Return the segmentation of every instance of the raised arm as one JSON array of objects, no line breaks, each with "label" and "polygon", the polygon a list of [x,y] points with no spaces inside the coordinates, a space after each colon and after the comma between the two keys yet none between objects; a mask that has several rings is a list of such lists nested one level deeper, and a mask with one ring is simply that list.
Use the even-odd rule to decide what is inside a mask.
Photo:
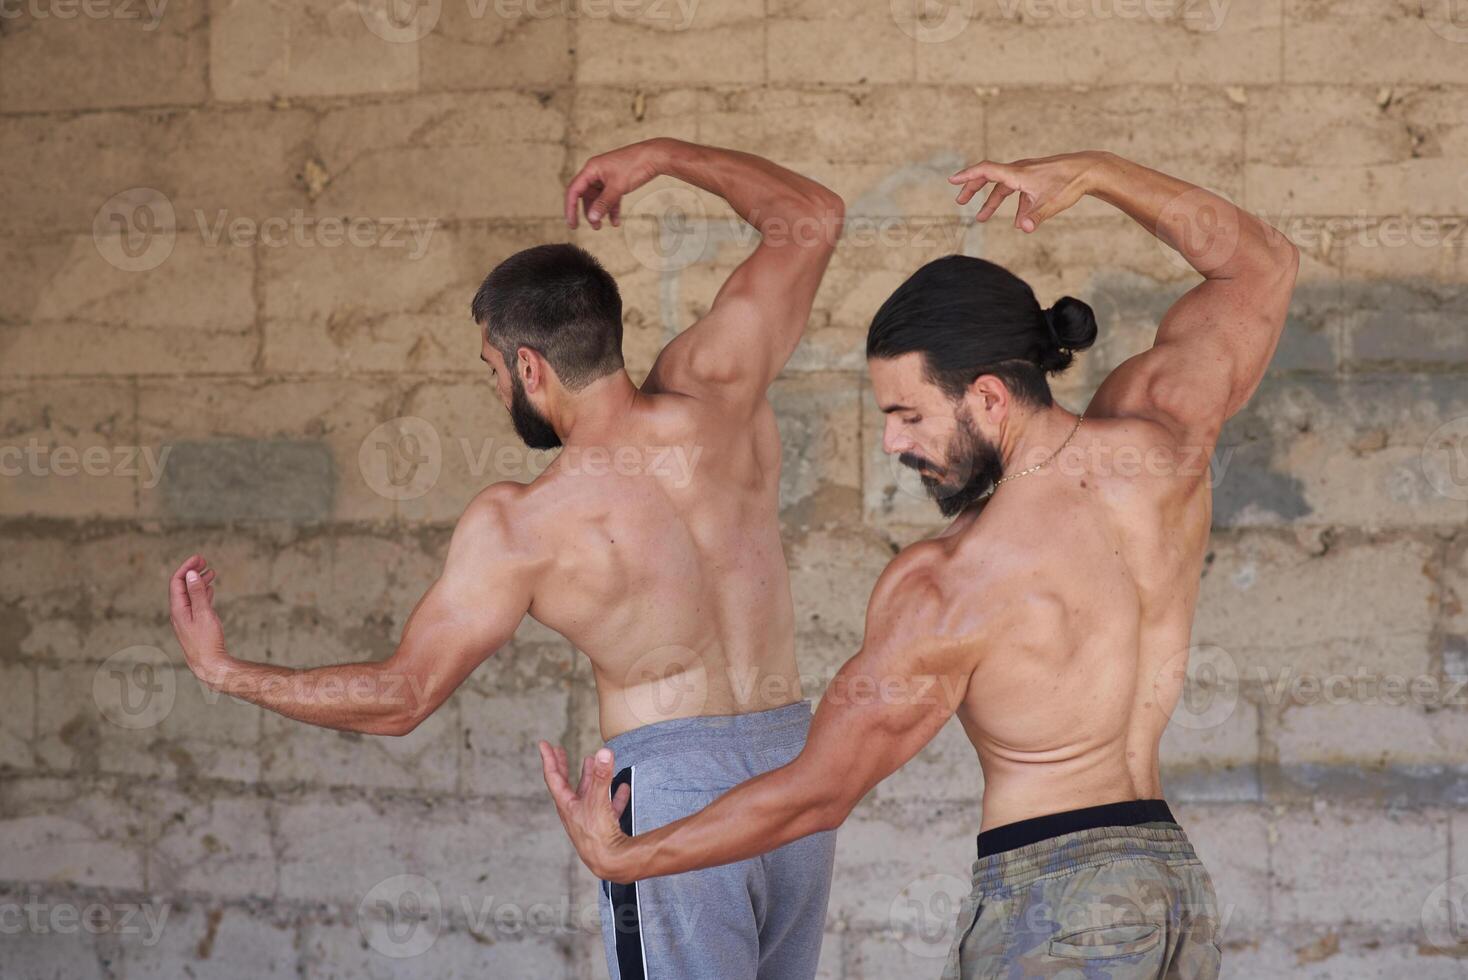
[{"label": "raised arm", "polygon": [[594,228],[606,219],[619,224],[621,197],[659,175],[671,176],[719,196],[760,233],[761,243],[724,283],[707,314],[669,343],[657,360],[647,382],[659,389],[718,395],[748,402],[762,395],[797,347],[810,313],[813,300],[841,230],[845,207],[840,197],[820,184],[748,153],[656,138],[591,158],[566,189],[566,220],[575,228],[579,203]]},{"label": "raised arm", "polygon": [[1093,415],[1145,417],[1161,423],[1186,443],[1211,448],[1224,422],[1245,404],[1261,382],[1282,333],[1298,267],[1299,252],[1282,233],[1212,192],[1104,152],[1087,152],[1005,164],[983,162],[949,178],[964,185],[958,200],[965,202],[990,182],[998,185],[978,214],[985,221],[1008,195],[1021,192],[1015,225],[1028,233],[1087,194],[1112,204],[1177,251],[1205,278],[1164,315],[1152,347],[1121,364],[1100,386],[1087,412]]},{"label": "raised arm", "polygon": [[625,882],[723,864],[748,858],[815,832],[837,827],[872,788],[918,753],[938,733],[963,699],[972,669],[973,638],[949,633],[940,588],[924,543],[907,550],[884,571],[869,603],[864,647],[833,678],[815,714],[806,744],[796,760],[735,787],[697,814],[632,838],[621,833],[617,819],[627,802],[625,789],[613,800],[608,793],[616,762],[606,748],[584,762],[579,790],[570,787],[564,750],[540,743],[547,784],[566,829],[587,867],[606,880]]},{"label": "raised arm", "polygon": [[468,508],[455,528],[443,572],[411,613],[396,651],[384,661],[351,663],[311,669],[296,669],[236,659],[228,653],[219,618],[212,607],[214,573],[201,556],[192,556],[182,564],[170,582],[171,621],[191,669],[209,687],[289,717],[318,726],[377,735],[406,735],[437,709],[478,665],[508,641],[530,606],[536,563],[512,545],[506,499],[513,490],[496,486],[484,491]]}]

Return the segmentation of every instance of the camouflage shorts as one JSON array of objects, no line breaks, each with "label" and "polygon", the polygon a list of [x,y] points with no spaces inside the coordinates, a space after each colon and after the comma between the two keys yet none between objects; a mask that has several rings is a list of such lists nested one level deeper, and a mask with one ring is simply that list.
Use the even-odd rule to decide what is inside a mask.
[{"label": "camouflage shorts", "polygon": [[1176,823],[1154,822],[1131,826],[1111,826],[1077,831],[981,858],[974,865],[973,890],[960,909],[956,938],[943,974],[944,980],[1016,980],[1031,978],[1215,980],[1220,972],[1217,901],[1211,881],[1182,829]]}]

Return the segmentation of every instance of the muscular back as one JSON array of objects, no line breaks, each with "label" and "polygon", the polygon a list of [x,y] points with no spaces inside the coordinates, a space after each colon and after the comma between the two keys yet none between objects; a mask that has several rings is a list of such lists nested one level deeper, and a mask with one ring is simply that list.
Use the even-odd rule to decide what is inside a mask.
[{"label": "muscular back", "polygon": [[788,703],[801,697],[793,650],[793,612],[778,523],[779,440],[772,409],[762,398],[744,413],[731,413],[727,404],[660,391],[651,383],[641,393],[630,424],[607,446],[569,448],[514,502],[516,545],[546,556],[529,614],[566,637],[590,659],[596,674],[603,738],[667,718],[755,711]]},{"label": "muscular back", "polygon": [[977,634],[983,637],[959,716],[978,752],[985,775],[985,828],[1040,814],[1125,799],[1162,797],[1157,757],[1160,738],[1179,696],[1210,521],[1210,499],[1205,452],[1181,448],[1162,426],[1140,419],[1088,418],[1058,465],[1031,476],[937,542],[946,547],[942,578],[972,591],[974,603],[989,611]]}]

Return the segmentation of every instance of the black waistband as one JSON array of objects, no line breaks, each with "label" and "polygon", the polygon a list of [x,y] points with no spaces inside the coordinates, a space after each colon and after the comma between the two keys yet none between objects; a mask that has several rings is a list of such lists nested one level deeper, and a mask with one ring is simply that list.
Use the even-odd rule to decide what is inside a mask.
[{"label": "black waistband", "polygon": [[980,858],[1036,843],[1073,832],[1111,826],[1130,826],[1159,821],[1176,823],[1167,803],[1160,798],[1119,802],[1048,814],[1000,826],[980,833],[977,838],[978,856]]}]

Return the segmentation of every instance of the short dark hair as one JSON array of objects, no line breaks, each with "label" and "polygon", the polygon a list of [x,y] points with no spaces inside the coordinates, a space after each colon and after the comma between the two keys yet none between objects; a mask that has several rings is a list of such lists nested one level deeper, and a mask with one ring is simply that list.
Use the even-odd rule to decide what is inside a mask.
[{"label": "short dark hair", "polygon": [[492,345],[512,364],[519,348],[528,347],[542,354],[565,386],[575,391],[624,365],[622,350],[623,329],[621,297],[615,280],[590,253],[573,244],[548,244],[525,249],[504,260],[489,273],[473,299],[470,311]]},{"label": "short dark hair", "polygon": [[1030,286],[1000,265],[973,257],[952,254],[924,265],[900,286],[879,309],[870,326],[867,343],[867,358],[895,358],[914,351],[923,354],[926,376],[956,399],[982,374],[998,376],[1017,398],[1042,407],[1053,403],[1046,375],[1064,371],[1072,362],[1074,352],[1089,348],[1097,336],[1097,323],[1089,305],[1067,296],[1049,310],[1042,310]]}]

